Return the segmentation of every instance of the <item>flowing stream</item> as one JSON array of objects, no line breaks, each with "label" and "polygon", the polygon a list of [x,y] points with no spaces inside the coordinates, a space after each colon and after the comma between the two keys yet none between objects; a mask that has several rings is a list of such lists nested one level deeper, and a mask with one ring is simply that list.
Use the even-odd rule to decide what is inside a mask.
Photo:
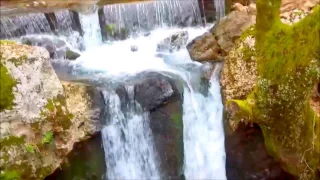
[{"label": "flowing stream", "polygon": [[[163,27],[151,31],[150,35],[146,37],[142,34],[122,41],[113,41],[96,48],[86,51],[74,63],[79,67],[88,71],[97,71],[97,74],[91,74],[92,77],[101,78],[108,78],[110,82],[119,81],[125,78],[146,71],[155,71],[171,77],[177,81],[183,81],[183,125],[184,131],[183,135],[184,147],[184,174],[187,179],[226,179],[225,168],[224,134],[223,130],[222,117],[223,106],[220,93],[219,76],[220,66],[216,66],[215,70],[210,80],[210,85],[206,94],[200,91],[199,83],[201,78],[194,71],[200,71],[207,66],[191,60],[185,47],[173,53],[168,53],[161,57],[157,56],[158,52],[156,51],[158,42],[174,33],[183,30],[189,32],[189,41],[205,32],[206,28],[167,28]],[[105,97],[111,112],[109,116],[109,122],[102,132],[106,156],[107,172],[108,178],[112,179],[116,178],[129,179],[159,179],[159,163],[153,140],[148,124],[148,115],[139,108],[138,102],[129,102],[130,109],[125,112],[121,111],[120,106],[119,97],[113,92],[105,92]],[[133,45],[139,49],[135,52],[130,51]]]},{"label": "flowing stream", "polygon": [[[208,88],[201,87],[201,74],[211,66],[195,62],[190,59],[187,49],[183,47],[176,51],[170,52],[157,52],[157,45],[160,41],[179,31],[188,31],[188,42],[205,32],[210,27],[189,27],[200,24],[200,15],[197,0],[188,0],[185,4],[180,0],[159,1],[152,4],[117,5],[105,6],[102,10],[105,17],[101,19],[97,10],[90,14],[78,14],[83,32],[82,40],[85,48],[78,59],[70,63],[75,69],[94,80],[104,79],[104,81],[110,84],[122,81],[129,77],[133,77],[139,73],[149,71],[157,72],[169,77],[183,85],[183,128],[184,162],[183,173],[186,179],[190,180],[197,179],[215,179],[219,180],[226,179],[225,164],[224,133],[222,121],[223,108],[220,91],[219,79],[220,65],[216,65],[210,78]],[[142,109],[138,103],[134,101],[134,94],[133,87],[127,86],[126,89],[129,99],[126,103],[126,108],[122,108],[122,100],[112,87],[103,92],[107,111],[105,126],[102,131],[103,144],[106,160],[106,179],[162,179],[158,155],[149,125],[149,114]],[[1,37],[13,37],[17,34],[29,34],[50,33],[49,24],[43,14],[37,14],[1,19],[1,26],[6,28],[0,33]],[[133,35],[124,40],[102,42],[101,30],[101,23],[107,24],[112,22],[129,29]],[[69,29],[71,33],[64,39],[76,49],[78,43],[72,36],[76,32],[71,29],[72,24],[61,23],[64,28]],[[224,16],[224,1],[214,0],[217,9],[220,17]],[[57,20],[67,19],[71,16],[69,12],[61,12],[56,14]],[[16,22],[24,25],[26,32],[20,33],[18,27],[14,27]],[[186,22],[183,28],[179,22]],[[113,14],[108,20],[109,14]],[[185,14],[186,18],[180,15]],[[136,50],[132,51],[133,46]],[[30,18],[34,20],[29,22]]]}]

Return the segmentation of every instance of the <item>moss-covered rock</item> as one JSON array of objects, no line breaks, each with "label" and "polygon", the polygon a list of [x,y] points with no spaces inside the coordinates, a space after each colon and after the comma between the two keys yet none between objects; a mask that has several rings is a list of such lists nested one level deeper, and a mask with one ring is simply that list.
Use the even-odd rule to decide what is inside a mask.
[{"label": "moss-covered rock", "polygon": [[[43,179],[57,168],[68,153],[72,150],[74,143],[85,138],[87,134],[92,133],[93,130],[85,129],[80,127],[86,117],[88,123],[92,116],[82,116],[81,112],[72,111],[68,110],[73,107],[68,104],[74,97],[66,97],[63,87],[51,65],[48,52],[43,48],[17,44],[9,41],[0,41],[1,47],[1,76],[0,80],[1,88],[0,134],[0,173],[1,179],[21,179],[26,180]],[[76,99],[78,104],[82,104],[83,100]]]},{"label": "moss-covered rock", "polygon": [[[246,122],[254,122],[259,124],[263,132],[265,143],[268,153],[281,162],[283,168],[287,171],[301,178],[313,179],[320,163],[320,122],[318,114],[311,107],[309,101],[314,88],[319,81],[320,71],[320,62],[317,54],[320,49],[319,39],[320,23],[319,19],[320,15],[320,7],[318,6],[313,9],[313,13],[291,26],[282,23],[279,19],[281,0],[257,0],[257,22],[253,36],[255,39],[255,52],[252,60],[256,63],[256,67],[253,65],[249,66],[251,71],[256,73],[257,77],[253,80],[254,82],[247,91],[240,96],[226,94],[227,108],[233,122],[245,121]],[[247,55],[241,57],[237,56],[244,65],[248,64],[246,60],[253,53],[241,50],[241,53]],[[234,89],[236,90],[244,86],[242,85]],[[240,49],[237,49],[239,54]]]}]

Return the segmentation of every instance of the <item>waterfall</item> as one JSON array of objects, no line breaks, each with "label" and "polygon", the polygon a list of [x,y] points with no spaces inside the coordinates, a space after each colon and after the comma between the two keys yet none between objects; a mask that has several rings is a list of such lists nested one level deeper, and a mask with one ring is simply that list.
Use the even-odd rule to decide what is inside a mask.
[{"label": "waterfall", "polygon": [[32,14],[18,16],[10,17],[1,17],[0,26],[0,38],[3,39],[7,39],[11,38],[28,34],[30,34],[51,33],[50,25],[46,19],[45,15],[42,13],[36,13]]},{"label": "waterfall", "polygon": [[[104,97],[108,107],[109,112],[108,117],[109,122],[102,131],[103,144],[105,151],[106,162],[107,170],[106,170],[108,179],[144,179],[148,180],[155,179],[160,179],[160,176],[156,162],[156,158],[151,131],[149,125],[148,114],[144,113],[138,104],[132,100],[127,103],[128,108],[125,110],[121,108],[121,104],[119,96],[114,92],[104,92]],[[127,92],[132,96],[133,90]]]},{"label": "waterfall", "polygon": [[107,31],[116,31],[111,34],[117,33],[124,33],[121,31],[125,31],[129,34],[136,32],[140,32],[149,31],[157,27],[168,26],[177,26],[184,27],[193,26],[201,24],[200,12],[199,7],[197,0],[158,0],[150,2],[135,4],[122,4],[108,5],[103,7],[103,13],[104,17],[101,23],[105,34],[109,34],[111,33]]},{"label": "waterfall", "polygon": [[1,17],[0,26],[0,39],[9,39],[18,37],[26,35],[37,34],[53,34],[69,36],[73,34],[76,31],[80,31],[77,22],[74,21],[75,17],[67,10],[63,10],[53,13],[36,13],[20,15],[15,16]]},{"label": "waterfall", "polygon": [[216,19],[218,20],[224,17],[225,15],[225,8],[226,10],[225,4],[225,0],[213,0],[214,2],[216,14]]},{"label": "waterfall", "polygon": [[184,101],[183,106],[184,112],[183,116],[184,130],[185,168],[185,175],[187,179],[226,179],[225,168],[223,165],[225,164],[224,137],[222,118],[223,108],[220,92],[220,88],[218,76],[221,67],[217,66],[210,80],[209,94],[206,96],[187,87],[184,87]]},{"label": "waterfall", "polygon": [[[207,93],[202,92],[201,77],[199,74],[205,65],[195,62],[191,60],[186,49],[171,53],[164,58],[157,57],[157,43],[169,35],[180,30],[188,31],[190,40],[205,32],[205,29],[186,28],[187,29],[161,28],[152,31],[148,38],[142,35],[138,37],[132,38],[122,41],[116,41],[83,53],[82,56],[72,63],[88,72],[98,72],[97,74],[91,73],[90,78],[99,78],[107,77],[109,82],[121,81],[128,76],[134,76],[140,72],[149,71],[155,71],[168,76],[183,84],[183,130],[184,152],[184,174],[187,179],[226,179],[225,167],[224,133],[222,121],[222,113],[223,109],[220,92],[219,77],[219,65],[215,70],[210,80],[210,86]],[[106,154],[107,174],[109,178],[120,177],[123,179],[131,179],[144,177],[148,179],[157,178],[161,177],[155,163],[157,159],[156,150],[153,146],[149,128],[147,116],[142,113],[138,105],[134,109],[132,104],[129,104],[129,110],[125,111],[121,111],[120,102],[119,98],[115,93],[107,92],[105,94],[109,109],[111,113],[109,118],[110,122],[103,130],[104,146]],[[138,51],[133,52],[129,49],[133,44],[138,47]],[[106,53],[109,58],[106,58]]]},{"label": "waterfall", "polygon": [[[151,71],[159,73],[171,78],[182,86],[183,102],[183,129],[184,159],[183,173],[187,180],[199,179],[226,179],[225,164],[224,133],[222,118],[223,107],[220,93],[219,76],[220,65],[217,65],[210,79],[208,88],[202,84],[203,70],[207,65],[192,61],[183,43],[178,51],[168,52],[157,52],[157,44],[164,39],[180,31],[187,31],[189,35],[189,41],[206,32],[208,27],[189,27],[201,24],[199,5],[197,0],[160,0],[138,4],[122,4],[104,6],[101,10],[86,14],[76,14],[79,22],[74,21],[75,17],[68,10],[55,13],[59,35],[63,34],[69,38],[73,47],[77,47],[77,37],[72,37],[74,33],[60,33],[78,31],[82,34],[85,48],[80,57],[67,63],[74,66],[72,70],[80,75],[107,86],[107,83],[123,82],[126,77],[133,77],[142,72]],[[134,101],[132,87],[127,87],[126,92],[129,98],[123,101],[114,89],[108,86],[108,90],[102,91],[106,104],[106,122],[102,132],[103,145],[105,153],[106,173],[108,179],[158,179],[163,178],[160,167],[158,154],[149,124],[149,114],[142,109],[138,103]],[[49,23],[44,14],[39,13],[22,16],[1,18],[1,32],[0,37],[12,37],[23,34],[30,34],[53,33]],[[103,44],[101,34],[129,33],[131,35],[119,41],[113,41]],[[214,0],[217,16],[223,17],[225,5],[223,0]],[[80,23],[82,28],[75,29]],[[133,46],[137,47],[135,51],[131,50]],[[148,31],[148,35],[143,34]]]},{"label": "waterfall", "polygon": [[97,9],[94,10],[94,11],[88,14],[79,14],[81,25],[84,32],[83,36],[85,47],[86,49],[93,48],[100,46],[102,43],[101,31],[99,23],[99,18]]}]

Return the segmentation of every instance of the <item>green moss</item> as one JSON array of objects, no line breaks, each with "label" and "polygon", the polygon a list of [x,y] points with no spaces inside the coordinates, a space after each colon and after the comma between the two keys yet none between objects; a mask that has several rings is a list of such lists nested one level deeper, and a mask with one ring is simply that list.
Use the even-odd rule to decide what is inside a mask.
[{"label": "green moss", "polygon": [[35,153],[35,150],[34,145],[30,144],[27,144],[25,147],[27,152],[31,153]]},{"label": "green moss", "polygon": [[8,61],[12,62],[15,66],[19,66],[26,62],[28,59],[29,58],[25,55],[22,55],[24,56],[20,56],[19,58],[11,58],[6,61]]},{"label": "green moss", "polygon": [[252,25],[252,26],[245,30],[240,37],[240,40],[243,40],[250,36],[255,37],[256,31],[255,25]]},{"label": "green moss", "polygon": [[0,40],[0,45],[4,45],[17,44],[16,42],[9,40]]},{"label": "green moss", "polygon": [[15,85],[17,84],[15,79],[10,75],[7,69],[3,63],[2,62],[1,63],[2,59],[0,59],[0,88],[0,112],[6,109],[12,109],[12,107],[14,104],[14,100],[13,87],[17,86]]},{"label": "green moss", "polygon": [[41,141],[41,144],[48,144],[52,142],[54,138],[53,136],[53,132],[51,131],[47,132],[46,132],[43,137]]},{"label": "green moss", "polygon": [[105,32],[106,30],[107,34],[113,36],[115,32],[116,27],[115,24],[107,24],[105,27]]},{"label": "green moss", "polygon": [[9,146],[16,145],[20,145],[25,143],[25,137],[10,136],[0,139],[0,150],[1,150],[6,147]]},{"label": "green moss", "polygon": [[67,129],[69,129],[72,124],[71,120],[72,120],[74,116],[67,110],[64,96],[58,95],[56,98],[49,100],[47,104],[43,110],[42,111],[42,116],[48,121],[52,123],[54,128],[58,128],[60,127],[66,130]]},{"label": "green moss", "polygon": [[182,117],[181,113],[175,113],[171,115],[171,119],[172,119],[174,123],[177,128],[182,128],[183,124]]},{"label": "green moss", "polygon": [[[319,35],[320,29],[320,6],[314,8],[313,13],[297,23],[291,26],[281,23],[279,16],[279,11],[281,0],[257,0],[257,7],[256,42],[255,46],[258,69],[258,78],[254,90],[245,101],[233,100],[237,105],[238,110],[233,117],[248,112],[252,112],[252,118],[246,119],[258,123],[263,131],[266,147],[270,155],[271,155],[281,162],[285,170],[297,176],[304,177],[311,179],[315,176],[314,172],[320,164],[320,119],[311,108],[309,102],[309,98],[313,88],[320,77],[319,66],[320,68],[320,60],[316,58],[320,48],[320,39]],[[250,106],[247,106],[250,99]]]},{"label": "green moss", "polygon": [[3,172],[0,174],[0,179],[3,180],[20,180],[21,178],[20,179],[20,174],[16,171],[7,171],[7,170]]}]

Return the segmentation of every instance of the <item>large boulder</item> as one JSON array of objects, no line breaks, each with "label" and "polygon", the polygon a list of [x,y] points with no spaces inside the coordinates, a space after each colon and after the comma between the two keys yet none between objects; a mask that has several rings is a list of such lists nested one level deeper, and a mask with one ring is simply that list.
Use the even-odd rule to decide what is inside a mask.
[{"label": "large boulder", "polygon": [[236,40],[238,40],[244,31],[254,24],[255,24],[255,9],[253,4],[251,8],[242,6],[241,4],[236,4],[236,10],[232,12],[225,17],[220,20],[210,31],[198,37],[189,43],[187,46],[190,56],[193,60],[202,62],[203,61],[213,61],[220,60],[235,46]]},{"label": "large boulder", "polygon": [[136,83],[134,87],[135,96],[135,100],[145,109],[149,111],[153,110],[166,101],[174,95],[176,90],[174,84],[166,77],[160,74],[156,73],[143,73],[138,75],[138,78],[141,78],[141,81]]},{"label": "large boulder", "polygon": [[64,180],[74,179],[89,180],[101,180],[105,175],[106,170],[105,157],[104,150],[102,144],[102,137],[100,132],[92,136],[88,139],[74,144],[73,150],[70,152],[62,164],[60,168],[56,169],[53,173],[45,178],[45,180],[55,180],[59,179]]},{"label": "large boulder", "polygon": [[141,74],[142,81],[136,83],[134,88],[135,94],[135,98],[141,105],[145,109],[150,112],[150,125],[154,138],[155,145],[159,155],[161,169],[164,179],[178,179],[183,173],[183,136],[182,113],[182,97],[175,84],[171,79],[163,75],[156,73]]},{"label": "large boulder", "polygon": [[[75,142],[85,139],[87,134],[92,134],[97,128],[92,128],[95,124],[87,125],[91,117],[86,114],[91,106],[80,107],[81,104],[87,104],[91,99],[87,96],[83,96],[82,99],[70,100],[73,98],[65,94],[63,87],[53,69],[50,63],[49,54],[44,48],[27,46],[8,41],[1,41],[1,77],[0,81],[1,85],[0,132],[1,132],[0,143],[0,151],[1,155],[0,160],[1,178],[5,179],[13,176],[18,179],[42,179],[57,168],[65,157],[72,149]],[[81,111],[78,111],[70,105],[77,103]]]},{"label": "large boulder", "polygon": [[187,46],[188,52],[189,50],[190,57],[194,60],[202,62],[203,61],[211,61],[220,60],[223,58],[223,54],[222,50],[214,36],[211,33],[207,32],[201,36],[198,37],[191,41]]},{"label": "large boulder", "polygon": [[186,46],[189,36],[187,31],[179,31],[181,32],[177,32],[164,39],[160,42],[157,45],[157,51],[160,52],[171,52],[175,50],[179,50],[185,46]]}]

